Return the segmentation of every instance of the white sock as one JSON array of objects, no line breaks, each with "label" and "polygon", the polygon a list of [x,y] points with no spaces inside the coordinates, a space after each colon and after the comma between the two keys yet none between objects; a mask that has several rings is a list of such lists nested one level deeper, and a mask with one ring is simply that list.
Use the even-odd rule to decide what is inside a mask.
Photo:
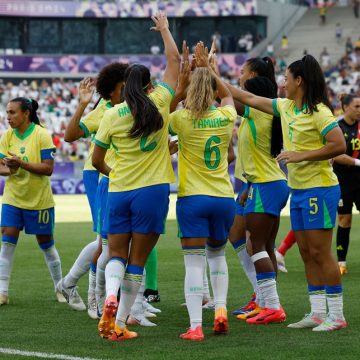
[{"label": "white sock", "polygon": [[95,287],[96,299],[98,303],[100,298],[105,296],[105,269],[107,264],[109,260],[109,254],[107,241],[107,239],[105,243],[104,239],[103,238],[102,248],[102,252],[97,262],[96,281],[96,289]]},{"label": "white sock", "polygon": [[95,295],[96,281],[97,266],[92,262],[91,263],[89,273],[89,281],[88,294],[89,296],[93,296]]},{"label": "white sock", "polygon": [[261,293],[261,295],[265,303],[265,308],[273,309],[278,310],[280,309],[280,305],[279,298],[277,292],[276,282],[275,278],[276,274],[273,272],[266,272],[257,274],[258,287]]},{"label": "white sock", "polygon": [[260,289],[258,285],[256,285],[256,303],[257,303],[259,307],[264,308],[265,308],[265,302],[262,296]]},{"label": "white sock", "polygon": [[55,290],[56,290],[56,286],[59,281],[61,280],[62,276],[61,262],[60,259],[58,252],[54,244],[50,248],[43,250],[45,261],[49,270],[51,277],[53,281]]},{"label": "white sock", "polygon": [[124,259],[118,258],[111,258],[105,268],[106,297],[113,296],[117,297],[118,292],[122,281],[124,277],[126,263]]},{"label": "white sock", "polygon": [[246,247],[245,247],[237,253],[239,259],[245,273],[255,292],[257,288],[256,273],[255,267],[247,251]]},{"label": "white sock", "polygon": [[334,318],[339,319],[344,319],[343,310],[343,300],[342,285],[338,285],[334,286],[325,286],[327,305],[328,305],[329,315],[332,315]]},{"label": "white sock", "polygon": [[207,264],[205,260],[205,265],[203,281],[203,287],[204,291],[203,296],[203,300],[208,301],[211,299],[209,285],[207,270]]},{"label": "white sock", "polygon": [[143,294],[145,289],[145,285],[146,275],[145,270],[144,268],[144,273],[142,279],[142,281],[135,299],[135,301],[132,307],[131,308],[131,313],[137,314],[142,313],[143,313],[143,302],[144,298]]},{"label": "white sock", "polygon": [[318,286],[308,285],[309,301],[310,299],[311,308],[311,312],[322,315],[325,315],[327,311],[326,305],[326,301],[325,286]]},{"label": "white sock", "polygon": [[12,267],[13,262],[14,252],[16,248],[16,245],[11,243],[3,242],[2,243],[0,254],[0,293],[3,294],[8,295],[9,284]]},{"label": "white sock", "polygon": [[219,308],[226,308],[228,288],[228,269],[225,256],[225,245],[220,248],[215,248],[207,246],[206,251],[207,258],[210,270],[210,278],[214,296],[215,310]]},{"label": "white sock", "polygon": [[126,320],[134,303],[143,279],[143,267],[131,264],[127,266],[127,267],[121,287],[121,294],[120,301],[118,309],[116,316],[116,323],[120,328],[124,328],[126,325]]},{"label": "white sock", "polygon": [[92,242],[85,246],[79,255],[71,268],[69,272],[64,278],[64,287],[70,287],[75,286],[80,278],[89,271],[90,265],[94,254],[98,246],[98,238]]},{"label": "white sock", "polygon": [[206,265],[205,249],[201,248],[197,249],[187,249],[185,246],[183,249],[184,253],[185,273],[184,289],[186,302],[190,320],[190,325],[191,329],[195,329],[197,327],[202,325],[202,311],[203,289],[203,285],[204,273]]}]

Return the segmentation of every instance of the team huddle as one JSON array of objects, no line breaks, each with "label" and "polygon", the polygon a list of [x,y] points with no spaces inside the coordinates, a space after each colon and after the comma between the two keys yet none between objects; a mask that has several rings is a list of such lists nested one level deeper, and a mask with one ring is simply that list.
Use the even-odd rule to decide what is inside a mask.
[{"label": "team huddle", "polygon": [[[154,278],[153,263],[156,259],[156,244],[164,229],[169,206],[170,183],[176,182],[170,156],[178,151],[178,194],[176,213],[185,266],[184,292],[191,326],[179,337],[184,340],[203,341],[202,306],[207,302],[207,266],[209,266],[215,313],[213,327],[214,334],[226,334],[228,330],[227,298],[229,277],[224,248],[229,239],[254,290],[250,304],[232,313],[239,318],[253,325],[285,322],[286,316],[277,292],[275,245],[281,214],[291,192],[290,208],[291,224],[305,267],[311,311],[302,319],[287,326],[291,328],[309,328],[315,331],[330,331],[346,327],[340,271],[331,251],[332,231],[341,194],[339,184],[330,160],[347,156],[338,162],[344,166],[359,166],[360,161],[344,154],[346,150],[344,135],[332,111],[322,70],[311,54],[293,63],[286,69],[285,80],[286,98],[278,98],[273,64],[269,58],[249,58],[242,68],[238,88],[224,82],[219,75],[214,47],[209,52],[202,42],[197,43],[191,61],[188,48],[184,42],[181,57],[168,27],[167,17],[159,12],[153,19],[153,30],[160,33],[164,43],[167,64],[161,82],[153,85],[148,67],[138,64],[131,65],[116,63],[105,66],[95,80],[88,78],[80,82],[78,107],[66,129],[65,140],[71,142],[83,137],[92,137],[89,155],[84,167],[83,176],[97,238],[83,249],[67,275],[62,277],[61,262],[54,241],[54,206],[49,178],[53,170],[55,147],[46,129],[42,127],[36,113],[37,101],[25,98],[15,98],[7,104],[7,114],[10,127],[0,140],[0,174],[7,177],[1,213],[2,241],[0,256],[0,305],[9,304],[8,289],[14,254],[20,231],[36,235],[54,284],[55,293],[59,302],[68,302],[73,309],[81,311],[87,308],[77,291],[77,281],[89,271],[88,314],[95,319],[99,319],[98,330],[101,337],[115,342],[137,338],[137,333],[128,329],[130,325],[156,326],[149,319],[160,311],[144,300],[145,282]],[[235,158],[230,138],[238,116],[243,117],[238,132],[238,148],[235,176],[243,182],[236,201],[228,172],[228,164]],[[101,98],[92,111],[82,116],[96,89]],[[355,102],[359,108],[359,98],[351,98],[345,106]],[[287,166],[287,177],[279,165],[279,161]],[[178,142],[169,140],[170,136],[177,136]]]}]

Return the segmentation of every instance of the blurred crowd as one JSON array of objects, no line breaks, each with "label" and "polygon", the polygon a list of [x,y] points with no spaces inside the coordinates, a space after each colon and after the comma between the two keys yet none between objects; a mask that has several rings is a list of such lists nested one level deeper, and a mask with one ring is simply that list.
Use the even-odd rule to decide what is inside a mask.
[{"label": "blurred crowd", "polygon": [[[89,143],[90,139],[85,139],[69,144],[64,141],[64,132],[67,124],[75,110],[78,104],[78,81],[60,79],[44,80],[24,80],[16,84],[9,82],[5,82],[0,79],[0,135],[9,127],[6,118],[6,105],[10,99],[21,96],[36,99],[39,104],[39,116],[44,125],[49,129],[52,134],[54,142],[57,148],[57,161],[76,161],[86,159],[88,152]],[[341,111],[339,97],[343,93],[357,93],[360,97],[360,40],[351,46],[347,44],[344,55],[336,64],[332,65],[324,66],[324,71],[329,87],[331,100],[337,114],[339,115]],[[287,65],[283,57],[272,57],[275,65],[280,92],[279,96],[285,96],[282,90],[285,69]],[[236,85],[238,76],[232,69],[228,69],[222,73],[223,78]],[[98,97],[94,96],[93,103],[88,106],[87,111],[91,110]],[[234,133],[234,141],[236,144],[236,130]],[[321,64],[321,54],[319,60]]]}]

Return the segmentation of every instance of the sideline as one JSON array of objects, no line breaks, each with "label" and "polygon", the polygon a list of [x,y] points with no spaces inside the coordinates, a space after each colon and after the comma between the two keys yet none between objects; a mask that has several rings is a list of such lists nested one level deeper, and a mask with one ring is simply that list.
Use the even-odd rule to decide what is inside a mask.
[{"label": "sideline", "polygon": [[85,357],[81,357],[71,356],[59,354],[46,353],[38,352],[24,351],[16,349],[6,348],[0,348],[0,354],[18,355],[28,357],[33,357],[50,359],[71,360],[102,360],[100,359],[91,358]]}]

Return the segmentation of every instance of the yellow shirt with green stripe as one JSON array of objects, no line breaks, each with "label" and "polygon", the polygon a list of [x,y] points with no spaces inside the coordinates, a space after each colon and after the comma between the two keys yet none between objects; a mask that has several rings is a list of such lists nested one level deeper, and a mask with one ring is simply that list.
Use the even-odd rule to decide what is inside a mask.
[{"label": "yellow shirt with green stripe", "polygon": [[[279,99],[273,99],[273,108],[275,115],[280,115],[281,119],[285,150],[290,151],[307,151],[316,150],[322,148],[326,142],[325,137],[329,131],[338,126],[336,119],[329,108],[321,103],[317,105],[318,111],[314,111],[312,115],[304,113],[304,109],[297,110],[294,100],[277,98]],[[337,185],[338,181],[329,160],[324,160],[320,161],[306,161],[288,164],[288,182],[290,187],[294,189],[305,189],[319,187],[327,187]]]},{"label": "yellow shirt with green stripe", "polygon": [[[49,176],[34,174],[19,167],[16,173],[7,177],[2,202],[22,209],[33,210],[39,210],[54,207],[54,203]],[[0,142],[0,158],[10,157],[9,152],[13,153],[23,160],[30,163],[39,164],[44,160],[53,159],[56,150],[51,137],[46,129],[32,122],[23,135],[20,135],[17,129],[8,129],[2,136]]]},{"label": "yellow shirt with green stripe", "polygon": [[153,185],[171,183],[176,181],[173,170],[168,145],[168,134],[169,114],[170,104],[174,95],[174,91],[166,84],[160,82],[153,91],[149,95],[150,100],[154,103],[163,118],[164,124],[162,129],[146,137],[136,138],[130,138],[128,134],[134,123],[134,119],[126,102],[116,105],[105,113],[95,138],[95,143],[99,146],[107,149],[112,145],[115,149],[115,163],[109,175],[109,192],[118,192],[132,190]]},{"label": "yellow shirt with green stripe", "polygon": [[105,112],[111,108],[112,108],[112,104],[111,104],[110,100],[101,99],[99,103],[95,109],[91,111],[83,118],[79,124],[79,127],[83,130],[84,134],[84,138],[91,136],[91,141],[88,154],[88,157],[84,165],[84,170],[96,170],[92,165],[92,156],[94,149],[94,145],[93,140],[99,127],[100,122]]},{"label": "yellow shirt with green stripe", "polygon": [[213,106],[200,118],[193,118],[189,110],[185,109],[176,111],[170,115],[170,132],[178,135],[179,145],[179,158],[178,163],[179,183],[178,196],[204,195],[222,197],[233,197],[234,193],[228,172],[228,149],[231,138],[234,122],[237,116],[236,109],[232,106],[228,105],[226,106],[217,108]]},{"label": "yellow shirt with green stripe", "polygon": [[235,176],[240,179],[245,178],[247,182],[256,183],[262,183],[281,180],[286,180],[286,177],[275,158],[271,154],[271,139],[273,116],[252,108],[245,106],[244,116],[238,131],[238,153],[235,170]]},{"label": "yellow shirt with green stripe", "polygon": [[[84,170],[96,170],[92,165],[92,157],[94,149],[94,143],[93,141],[98,130],[101,121],[106,111],[112,108],[112,105],[110,100],[101,99],[99,103],[96,108],[87,114],[80,122],[79,126],[84,132],[84,138],[91,136],[91,141],[88,154],[88,157],[84,165]],[[111,147],[106,154],[105,162],[111,167],[113,166],[115,159],[115,150]]]}]

